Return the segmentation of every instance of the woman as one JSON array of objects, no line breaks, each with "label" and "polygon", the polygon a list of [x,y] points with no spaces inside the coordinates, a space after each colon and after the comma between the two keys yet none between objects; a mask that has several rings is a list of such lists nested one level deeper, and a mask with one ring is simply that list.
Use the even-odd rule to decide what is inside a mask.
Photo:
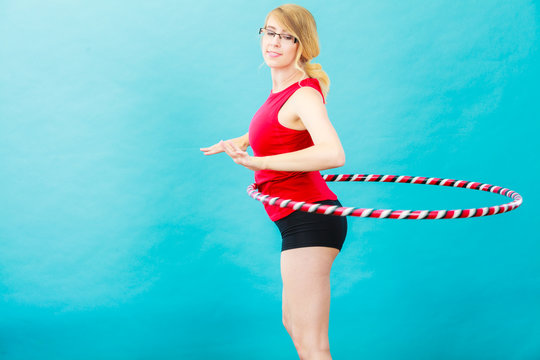
[{"label": "woman", "polygon": [[[341,142],[329,119],[324,105],[329,86],[329,79],[319,64],[313,64],[309,61],[319,54],[319,48],[315,20],[309,11],[300,6],[289,4],[274,9],[267,15],[264,27],[260,29],[262,55],[271,72],[273,86],[269,97],[253,117],[248,134],[201,149],[205,155],[225,152],[237,163],[255,171],[255,179],[261,192],[272,196],[326,204],[341,205],[322,178],[318,171],[343,166],[345,157]],[[330,302],[330,272],[332,264],[343,244],[347,229],[346,217],[342,217],[296,212],[290,209],[264,205],[271,220],[275,222],[282,234],[281,270],[283,285],[282,301],[283,305],[283,324],[291,337],[301,359],[331,359],[328,337],[328,329]],[[250,156],[246,151],[248,146],[252,147],[254,156]]]}]

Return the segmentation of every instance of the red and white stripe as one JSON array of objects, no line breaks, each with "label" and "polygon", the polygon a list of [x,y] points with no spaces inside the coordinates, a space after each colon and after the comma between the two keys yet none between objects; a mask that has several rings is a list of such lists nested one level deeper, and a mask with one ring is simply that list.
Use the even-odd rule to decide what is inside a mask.
[{"label": "red and white stripe", "polygon": [[264,204],[286,208],[292,208],[293,210],[328,215],[399,219],[412,219],[416,220],[427,219],[447,219],[466,218],[493,215],[510,211],[516,209],[522,204],[523,199],[517,192],[497,186],[462,180],[444,179],[430,177],[430,178],[416,176],[363,174],[341,174],[337,175],[325,174],[322,178],[328,182],[338,182],[342,181],[357,182],[384,182],[407,183],[444,186],[457,187],[491,192],[511,198],[513,201],[500,205],[479,208],[444,210],[401,210],[343,207],[304,202],[274,197],[258,192],[256,184],[248,186],[247,191],[250,196]]}]

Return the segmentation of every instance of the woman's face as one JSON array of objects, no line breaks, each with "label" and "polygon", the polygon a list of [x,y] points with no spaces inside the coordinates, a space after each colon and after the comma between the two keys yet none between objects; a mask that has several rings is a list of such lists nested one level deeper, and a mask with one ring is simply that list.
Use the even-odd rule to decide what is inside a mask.
[{"label": "woman's face", "polygon": [[[299,44],[291,40],[287,40],[282,35],[281,40],[278,35],[270,36],[265,33],[262,36],[261,45],[263,57],[267,65],[272,68],[286,68],[290,66],[294,67],[294,61]],[[270,16],[267,23],[266,28],[267,29],[278,34],[285,35],[291,35],[275,20],[274,16]]]}]

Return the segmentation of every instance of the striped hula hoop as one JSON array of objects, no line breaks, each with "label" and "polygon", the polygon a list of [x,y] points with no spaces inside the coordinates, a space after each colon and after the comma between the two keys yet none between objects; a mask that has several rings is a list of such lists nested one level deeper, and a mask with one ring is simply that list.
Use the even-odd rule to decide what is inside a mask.
[{"label": "striped hula hoop", "polygon": [[412,219],[416,220],[427,219],[448,219],[478,217],[498,214],[514,210],[522,204],[522,197],[517,192],[498,186],[461,180],[392,175],[358,174],[344,174],[336,175],[324,174],[323,179],[327,182],[388,182],[433,185],[456,187],[491,192],[511,198],[513,201],[500,205],[480,208],[445,210],[399,210],[364,208],[344,207],[284,199],[263,194],[257,191],[257,184],[251,184],[247,189],[249,196],[265,204],[285,208],[291,208],[295,210],[326,215],[397,219]]}]

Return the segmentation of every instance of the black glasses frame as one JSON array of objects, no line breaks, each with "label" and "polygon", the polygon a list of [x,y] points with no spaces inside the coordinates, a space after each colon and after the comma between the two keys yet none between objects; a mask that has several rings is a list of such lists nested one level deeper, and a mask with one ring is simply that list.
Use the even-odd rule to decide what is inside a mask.
[{"label": "black glasses frame", "polygon": [[[259,34],[261,34],[266,31],[270,31],[278,36],[280,40],[283,40],[282,36],[288,35],[291,36],[293,35],[287,34],[280,34],[270,29],[263,28],[259,28]],[[294,43],[297,43],[298,41],[298,39],[297,38],[293,36]]]}]

